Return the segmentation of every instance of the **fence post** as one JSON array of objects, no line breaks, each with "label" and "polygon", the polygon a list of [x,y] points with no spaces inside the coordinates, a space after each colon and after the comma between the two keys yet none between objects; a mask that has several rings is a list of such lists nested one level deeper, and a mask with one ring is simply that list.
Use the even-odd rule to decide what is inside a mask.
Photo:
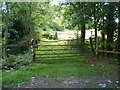
[{"label": "fence post", "polygon": [[31,45],[32,57],[33,63],[35,60],[35,40],[33,39],[31,39]]},{"label": "fence post", "polygon": [[33,43],[33,61],[35,61],[35,45]]},{"label": "fence post", "polygon": [[91,36],[89,39],[90,39],[90,43],[92,52],[94,52],[92,40]]},{"label": "fence post", "polygon": [[96,39],[96,51],[95,49],[96,55],[96,59],[98,59],[98,50],[99,48],[98,37]]}]

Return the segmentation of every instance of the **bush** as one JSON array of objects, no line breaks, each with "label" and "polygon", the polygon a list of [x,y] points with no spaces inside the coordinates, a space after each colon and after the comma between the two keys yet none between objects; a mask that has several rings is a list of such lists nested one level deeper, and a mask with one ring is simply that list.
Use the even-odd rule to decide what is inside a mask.
[{"label": "bush", "polygon": [[17,69],[21,67],[22,66],[30,64],[32,62],[32,58],[30,54],[32,53],[29,52],[24,53],[26,54],[13,55],[9,55],[7,59],[8,60],[2,60],[3,68],[9,69],[9,66],[12,66],[12,68]]},{"label": "bush", "polygon": [[15,62],[15,61],[19,61],[16,59],[19,59],[15,57],[17,56],[13,55],[9,55],[9,56],[6,60],[6,64],[11,64]]},{"label": "bush", "polygon": [[58,36],[56,31],[53,39],[55,40],[58,39]]},{"label": "bush", "polygon": [[59,38],[58,37],[57,32],[55,32],[50,29],[51,30],[44,31],[43,38],[50,39],[51,41],[51,39],[55,40]]}]

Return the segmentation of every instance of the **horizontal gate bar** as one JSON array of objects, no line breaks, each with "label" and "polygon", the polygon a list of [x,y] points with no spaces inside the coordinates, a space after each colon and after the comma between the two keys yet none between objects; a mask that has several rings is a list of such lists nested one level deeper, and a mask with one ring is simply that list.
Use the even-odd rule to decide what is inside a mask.
[{"label": "horizontal gate bar", "polygon": [[[54,60],[67,60],[76,59],[81,59],[79,58],[65,58],[63,59],[51,59],[39,60],[34,60],[37,61],[43,61]],[[74,61],[75,60],[73,60],[73,61]]]},{"label": "horizontal gate bar", "polygon": [[28,47],[33,45],[30,44],[12,44],[8,45],[0,45],[5,48],[12,47]]},{"label": "horizontal gate bar", "polygon": [[54,55],[65,54],[81,54],[79,53],[49,53],[47,54],[34,54],[37,55]]},{"label": "horizontal gate bar", "polygon": [[[34,50],[37,51],[53,51],[66,50],[80,50],[76,48],[72,48],[70,49],[52,49],[44,50],[46,49],[42,50]],[[92,49],[90,48],[85,48],[88,49]]]},{"label": "horizontal gate bar", "polygon": [[78,40],[80,39],[67,39],[65,40],[58,40],[50,41],[46,41],[40,40],[40,42],[56,42],[65,41],[69,41]]},{"label": "horizontal gate bar", "polygon": [[54,55],[65,54],[81,54],[79,53],[49,53],[47,54],[34,54],[37,55]]},{"label": "horizontal gate bar", "polygon": [[[41,46],[80,46],[76,44],[72,44],[70,45],[37,45],[34,47]],[[85,45],[91,45],[89,44],[82,44]]]},{"label": "horizontal gate bar", "polygon": [[[80,42],[80,39],[66,39],[64,40],[60,40],[48,41],[40,40],[40,42],[55,42],[64,41],[68,41],[79,40]],[[88,40],[90,39],[86,39],[84,40]]]},{"label": "horizontal gate bar", "polygon": [[75,46],[77,44],[72,44],[74,45],[36,45],[39,46]]},{"label": "horizontal gate bar", "polygon": [[34,57],[37,58],[54,58],[67,57],[73,57],[78,56],[76,57],[83,56],[94,56],[92,55],[88,54],[90,55],[78,55],[66,56],[59,56],[47,57]]},{"label": "horizontal gate bar", "polygon": [[34,50],[37,51],[54,51],[65,50],[79,50],[75,48],[71,48],[73,49],[54,49],[42,50]]}]

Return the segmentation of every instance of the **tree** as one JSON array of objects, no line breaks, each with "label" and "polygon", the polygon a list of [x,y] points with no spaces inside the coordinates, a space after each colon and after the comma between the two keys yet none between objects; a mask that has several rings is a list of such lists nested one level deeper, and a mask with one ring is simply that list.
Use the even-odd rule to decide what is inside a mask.
[{"label": "tree", "polygon": [[[114,17],[115,7],[114,3],[109,3],[108,6],[108,11],[106,16],[107,20],[107,43],[113,43],[114,30],[115,31],[116,30],[115,21]],[[107,45],[107,50],[110,50],[111,52],[112,48],[110,45],[109,45]]]},{"label": "tree", "polygon": [[81,28],[81,41],[84,42],[85,40],[85,34],[86,24],[90,19],[88,13],[89,12],[88,9],[88,3],[78,2],[70,2],[68,3],[69,2],[65,3],[67,7],[64,16],[65,14],[65,17],[69,22],[70,25],[74,27],[76,27],[77,25],[78,29],[79,31]]},{"label": "tree", "polygon": [[[7,16],[5,20],[4,21],[6,25],[5,26],[5,35],[4,33],[5,39],[4,37],[5,41],[4,39],[4,45],[7,45],[8,43],[8,29],[9,25],[8,27],[9,22],[8,24],[9,20],[9,8],[8,3],[4,3],[6,4],[6,16]],[[5,47],[3,51],[4,55],[4,60],[8,59],[7,58],[7,52]]]},{"label": "tree", "polygon": [[[118,17],[119,21],[118,26],[118,32],[117,45],[117,51],[120,52],[120,1],[118,4],[118,14],[119,12]],[[118,58],[120,58],[120,55],[118,53]]]}]

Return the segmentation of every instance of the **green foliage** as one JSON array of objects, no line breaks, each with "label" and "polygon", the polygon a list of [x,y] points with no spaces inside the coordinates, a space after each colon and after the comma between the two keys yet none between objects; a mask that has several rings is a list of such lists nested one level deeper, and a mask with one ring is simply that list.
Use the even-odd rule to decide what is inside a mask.
[{"label": "green foliage", "polygon": [[55,33],[54,40],[57,39],[58,39],[58,35],[56,31]]},{"label": "green foliage", "polygon": [[[6,5],[6,8],[2,9],[3,22],[4,27],[3,28],[3,38],[4,36],[5,29],[7,26],[8,23],[8,40],[9,45],[10,44],[12,44],[19,40],[23,41],[22,40],[23,38],[27,36],[32,36],[32,37],[36,35],[38,39],[42,38],[42,33],[41,35],[42,30],[46,30],[51,29],[55,31],[60,31],[64,29],[60,25],[60,23],[56,23],[56,21],[53,21],[57,18],[62,16],[60,14],[61,10],[60,12],[60,7],[58,6],[51,6],[49,3],[45,2],[36,3],[34,2],[29,2],[31,3],[26,2],[22,3],[24,2],[16,3],[17,2],[12,3],[8,2],[3,4],[3,5]],[[8,7],[9,10],[8,11],[8,17],[6,11]],[[7,22],[6,23],[6,18],[9,21]],[[40,33],[35,33],[38,32]]]},{"label": "green foliage", "polygon": [[[22,2],[18,3],[14,2],[15,3],[7,2],[2,4],[5,6],[7,6],[6,7],[2,9],[3,23],[3,44],[5,44],[5,42],[9,44],[26,44],[30,43],[31,38],[35,38],[40,40],[42,37],[42,33],[42,32],[45,28],[48,34],[44,35],[46,38],[53,39],[57,39],[57,35],[55,33],[51,33],[53,30],[56,31],[58,30],[59,31],[64,29],[60,26],[60,23],[55,23],[54,19],[59,16],[60,8],[59,6],[55,8],[55,7],[50,5],[49,3],[45,2],[36,3],[34,2]],[[21,53],[21,54],[28,50],[29,47],[15,47],[11,48],[8,48],[7,54],[16,55]],[[50,32],[48,31],[51,30]],[[8,32],[7,30],[8,28]]]},{"label": "green foliage", "polygon": [[64,16],[66,20],[67,18],[68,22],[69,20],[68,25],[71,27],[79,26],[81,24],[85,24],[89,21],[88,20],[90,21],[91,20],[90,17],[89,12],[90,14],[90,10],[88,10],[88,3],[76,2],[66,2],[65,4],[66,6]]},{"label": "green foliage", "polygon": [[[107,34],[110,38],[111,36],[110,31],[114,31],[113,32],[116,36],[112,36],[114,40],[115,45],[111,46],[113,50],[117,51],[116,46],[119,46],[118,41],[118,31],[115,27],[119,27],[118,23],[115,23],[115,19],[119,16],[118,13],[119,11],[116,3],[108,3],[104,2],[96,3],[71,2],[66,2],[66,6],[62,7],[56,6],[52,6],[47,2],[39,2],[41,3],[34,2],[26,3],[20,2],[22,3],[13,2],[15,3],[5,2],[5,5],[7,5],[7,8],[3,8],[2,10],[3,28],[3,36],[2,34],[3,40],[2,38],[3,42],[4,45],[7,41],[9,43],[7,44],[22,44],[29,43],[31,38],[36,37],[36,39],[40,39],[43,37],[49,39],[56,39],[58,38],[57,34],[58,33],[53,31],[60,31],[64,30],[64,27],[68,29],[80,29],[82,25],[86,25],[88,29],[94,27],[96,22],[97,28],[100,32],[100,29],[105,35]],[[53,76],[79,76],[83,75],[100,74],[109,74],[114,73],[114,69],[112,65],[106,64],[102,64],[106,67],[102,68],[100,67],[101,63],[97,63],[94,67],[90,64],[84,64],[83,62],[86,58],[81,56],[80,58],[76,57],[76,59],[71,58],[67,58],[70,60],[68,61],[47,61],[47,63],[54,63],[52,64],[38,64],[34,63],[27,67],[22,68],[16,72],[3,72],[3,86],[8,85],[14,83],[18,83],[27,80],[32,76],[48,76],[46,75]],[[29,49],[27,48],[20,47],[16,47],[12,48],[7,48],[8,56],[7,61],[3,60],[2,59],[3,64],[15,64],[14,67],[16,69],[20,68],[23,65],[29,64],[31,61],[30,53],[25,52]],[[77,44],[81,46],[84,44],[80,42],[73,41],[74,44]],[[81,52],[86,50],[85,49],[80,47],[78,51],[76,52]],[[48,47],[41,47],[47,49],[52,49],[54,48]],[[63,53],[63,51],[51,51],[51,53],[55,52],[59,52]],[[116,63],[116,61],[110,60],[110,63]],[[89,48],[89,46],[84,45],[84,47]],[[56,49],[61,49],[61,47],[56,47]],[[108,41],[112,41],[111,37]],[[7,40],[6,36],[7,34],[8,39],[9,40]],[[19,65],[15,63],[20,62]],[[64,18],[62,17],[63,13],[64,14]],[[65,19],[63,21],[59,21],[63,19]],[[62,56],[61,59],[65,59]],[[75,52],[76,51],[69,51],[71,52]],[[100,42],[102,42],[102,37]],[[87,53],[83,53],[81,54],[85,54]],[[113,25],[114,22],[114,27]],[[108,27],[110,26],[111,28]],[[64,47],[67,48],[69,47]],[[41,52],[44,53],[46,52]]]},{"label": "green foliage", "polygon": [[15,59],[17,61],[16,57],[13,55],[11,55],[7,58],[6,63],[11,64],[15,62]]},{"label": "green foliage", "polygon": [[[31,63],[32,58],[30,54],[32,53],[29,52],[24,53],[26,54],[13,55],[9,55],[7,59],[6,60],[2,60],[2,65],[4,66],[5,65],[9,65],[4,67],[4,68],[8,69],[12,68],[10,69],[14,68],[12,69],[17,69],[21,67],[22,66],[27,65]],[[9,67],[10,66],[12,67]],[[4,69],[3,68],[3,70],[4,70]]]},{"label": "green foliage", "polygon": [[50,27],[55,31],[63,31],[65,29],[59,25],[60,24],[54,23],[53,26]]},{"label": "green foliage", "polygon": [[50,39],[50,40],[53,39],[53,40],[58,39],[57,32],[56,32],[51,29],[47,29],[47,30],[43,32],[43,38]]}]

